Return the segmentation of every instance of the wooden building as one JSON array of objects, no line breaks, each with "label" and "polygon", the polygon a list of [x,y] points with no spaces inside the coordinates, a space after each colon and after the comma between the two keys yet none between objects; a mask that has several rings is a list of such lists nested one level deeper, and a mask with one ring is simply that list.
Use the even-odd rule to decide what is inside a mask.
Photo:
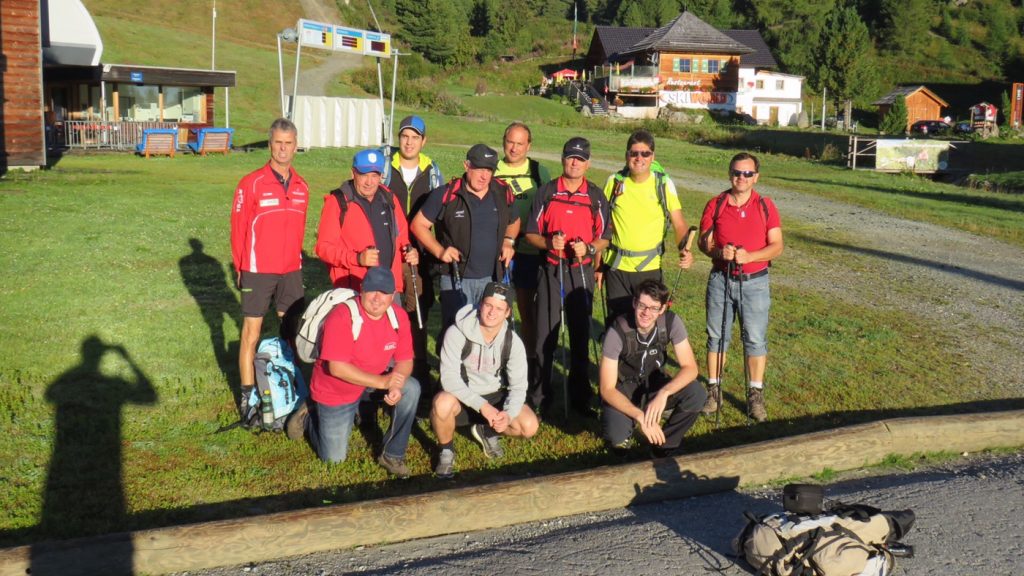
[{"label": "wooden building", "polygon": [[0,107],[0,175],[10,167],[31,168],[46,165],[43,109],[42,100],[42,45],[39,0],[1,0],[0,5]]},{"label": "wooden building", "polygon": [[937,120],[943,118],[942,109],[949,107],[948,103],[926,87],[922,85],[915,86],[904,86],[898,87],[872,104],[878,106],[879,121],[884,118],[898,97],[905,97],[907,111],[907,131],[914,122],[922,120]]}]

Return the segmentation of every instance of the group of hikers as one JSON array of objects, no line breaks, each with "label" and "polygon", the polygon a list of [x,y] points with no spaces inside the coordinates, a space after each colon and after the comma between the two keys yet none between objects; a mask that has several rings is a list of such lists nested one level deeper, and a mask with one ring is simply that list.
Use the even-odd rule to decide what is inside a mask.
[{"label": "group of hikers", "polygon": [[[670,291],[663,279],[664,244],[672,229],[680,271],[692,266],[692,230],[686,224],[675,185],[656,160],[654,136],[644,130],[633,131],[626,143],[625,166],[600,187],[586,178],[592,153],[589,140],[575,136],[564,143],[557,178],[529,156],[533,136],[528,125],[516,121],[505,129],[501,153],[482,143],[468,148],[462,176],[445,181],[438,165],[424,153],[428,128],[415,114],[400,121],[397,146],[362,150],[353,157],[350,179],[324,197],[315,250],[335,288],[349,288],[358,293],[347,306],[336,306],[324,320],[309,390],[311,402],[301,405],[286,423],[289,438],[307,438],[322,461],[340,462],[346,459],[349,436],[362,407],[390,406],[391,418],[377,463],[397,477],[410,475],[404,456],[417,413],[428,415],[438,444],[434,474],[451,478],[455,469],[454,433],[463,425],[491,459],[503,456],[500,436],[531,438],[544,418],[553,417],[555,359],[563,333],[564,407],[585,418],[600,418],[604,439],[615,449],[630,448],[637,428],[655,456],[675,455],[700,413],[715,413],[721,406],[720,377],[735,315],[739,317],[745,357],[747,415],[758,422],[767,418],[763,394],[769,303],[769,263],[784,249],[780,219],[774,203],[753,190],[759,176],[759,159],[748,153],[735,154],[728,167],[730,188],[709,200],[700,219],[697,247],[713,261],[706,292],[707,387],[698,381],[698,367],[683,320],[670,310]],[[231,223],[231,244],[243,314],[239,361],[242,415],[246,414],[255,380],[253,363],[265,313],[273,300],[278,316],[292,315],[304,306],[301,259],[309,190],[291,163],[297,148],[297,129],[288,119],[277,119],[269,129],[270,162],[242,179],[235,191]],[[589,375],[595,301],[603,294],[605,323],[598,364],[598,402]],[[440,304],[440,332],[436,335],[439,383],[430,376],[427,323],[435,298]],[[670,347],[679,369],[672,375],[666,367]]]}]

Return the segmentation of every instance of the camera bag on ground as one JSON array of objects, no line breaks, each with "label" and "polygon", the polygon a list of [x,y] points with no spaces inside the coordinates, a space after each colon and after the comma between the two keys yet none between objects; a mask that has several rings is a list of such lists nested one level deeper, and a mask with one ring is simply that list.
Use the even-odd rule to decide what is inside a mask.
[{"label": "camera bag on ground", "polygon": [[758,575],[783,576],[889,576],[895,567],[894,551],[908,549],[898,542],[912,527],[915,517],[911,510],[888,512],[867,505],[834,503],[818,514],[803,514],[787,512],[756,517],[746,512],[747,524],[733,542],[734,553],[745,558]]},{"label": "camera bag on ground", "polygon": [[[312,363],[318,359],[320,351],[320,342],[323,332],[323,324],[330,312],[338,305],[343,303],[347,305],[351,313],[353,340],[357,339],[360,333],[363,320],[356,301],[358,293],[348,288],[335,288],[321,294],[311,302],[302,315],[298,334],[295,341],[297,354],[303,362]],[[394,308],[390,306],[386,309],[386,314],[393,329],[397,331],[399,324]]]},{"label": "camera bag on ground", "polygon": [[[249,412],[242,420],[251,427],[277,431],[283,430],[287,418],[309,394],[301,372],[296,367],[292,350],[286,341],[278,337],[263,339],[259,344],[254,361],[256,382],[249,399]],[[268,390],[271,402],[273,422],[269,424],[262,421],[262,403]]]}]

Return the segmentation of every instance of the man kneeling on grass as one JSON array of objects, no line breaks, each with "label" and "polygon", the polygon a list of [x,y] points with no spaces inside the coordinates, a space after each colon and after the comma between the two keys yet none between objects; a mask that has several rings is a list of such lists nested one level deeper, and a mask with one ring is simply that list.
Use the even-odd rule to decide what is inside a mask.
[{"label": "man kneeling on grass", "polygon": [[404,479],[410,475],[404,459],[420,393],[420,384],[411,375],[413,364],[412,338],[407,314],[396,313],[398,329],[392,328],[386,310],[394,305],[395,281],[392,272],[385,267],[371,267],[362,281],[362,291],[355,300],[362,321],[358,336],[353,335],[353,314],[348,305],[337,305],[329,314],[324,322],[320,355],[314,367],[310,390],[317,411],[311,418],[304,404],[287,423],[289,438],[301,438],[305,432],[320,459],[334,464],[346,460],[349,438],[360,403],[384,403],[391,409],[391,423],[386,433],[378,463],[390,473]]},{"label": "man kneeling on grass", "polygon": [[527,365],[525,348],[521,340],[511,329],[507,320],[511,314],[512,288],[493,282],[485,287],[479,306],[467,305],[457,312],[455,322],[445,333],[440,358],[440,379],[443,390],[434,397],[431,421],[440,449],[435,473],[440,479],[454,476],[454,433],[457,425],[471,425],[470,433],[482,445],[486,458],[500,458],[503,454],[499,435],[529,438],[536,434],[539,423],[533,411],[524,404],[527,388]]},{"label": "man kneeling on grass", "polygon": [[[653,457],[676,456],[685,433],[692,427],[700,413],[706,398],[706,391],[697,381],[698,369],[683,320],[668,310],[669,290],[660,280],[648,279],[637,284],[632,310],[615,318],[605,336],[600,367],[600,395],[603,402],[602,421],[605,438],[614,449],[630,448],[635,423],[651,446]],[[671,344],[681,370],[672,378],[663,369],[666,359],[666,349]],[[663,426],[662,419],[668,409],[672,412]]]}]

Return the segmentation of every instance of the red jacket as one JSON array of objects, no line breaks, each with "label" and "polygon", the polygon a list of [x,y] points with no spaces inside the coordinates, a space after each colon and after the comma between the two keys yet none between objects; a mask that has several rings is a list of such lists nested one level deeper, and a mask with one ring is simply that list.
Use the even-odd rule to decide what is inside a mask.
[{"label": "red jacket", "polygon": [[272,274],[284,274],[301,269],[301,256],[308,202],[308,185],[292,167],[287,192],[281,185],[268,162],[265,166],[247,175],[239,182],[234,197],[231,218],[231,242],[233,262],[236,270]]},{"label": "red jacket", "polygon": [[[340,220],[341,209],[333,193],[324,196],[324,204],[319,221],[315,253],[328,266],[330,278],[335,287],[347,287],[358,291],[368,269],[358,263],[358,254],[375,245],[373,230],[363,208],[356,202],[349,202],[343,226]],[[404,290],[401,247],[409,244],[408,224],[397,198],[381,186],[377,193],[387,193],[393,198],[394,228],[397,232],[394,242],[395,252],[391,257],[391,269],[395,279],[396,291],[400,292]],[[381,264],[385,264],[389,255],[380,254]],[[351,182],[346,182],[341,189],[351,188]]]}]

